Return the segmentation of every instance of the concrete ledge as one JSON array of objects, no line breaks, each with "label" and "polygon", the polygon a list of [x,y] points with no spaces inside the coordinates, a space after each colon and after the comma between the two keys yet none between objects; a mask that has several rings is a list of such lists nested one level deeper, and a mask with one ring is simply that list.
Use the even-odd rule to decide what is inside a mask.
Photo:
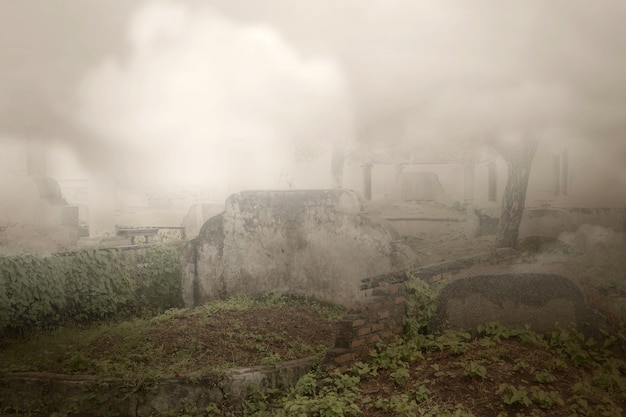
[{"label": "concrete ledge", "polygon": [[98,416],[107,415],[141,417],[178,410],[195,408],[201,410],[212,404],[231,410],[239,410],[242,403],[251,392],[264,392],[271,388],[283,388],[295,385],[298,379],[314,368],[319,362],[319,358],[310,357],[296,360],[284,362],[275,366],[263,366],[232,369],[207,375],[178,378],[131,380],[116,378],[101,378],[90,375],[72,375],[36,372],[21,372],[0,374],[0,409],[45,414],[71,412],[71,415]]}]

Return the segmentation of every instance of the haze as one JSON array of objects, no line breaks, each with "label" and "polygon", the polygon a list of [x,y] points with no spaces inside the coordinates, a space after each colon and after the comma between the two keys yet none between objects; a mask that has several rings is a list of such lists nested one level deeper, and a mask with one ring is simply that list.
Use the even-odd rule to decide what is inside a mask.
[{"label": "haze", "polygon": [[[331,153],[359,163],[371,149],[413,146],[423,150],[460,149],[463,143],[490,132],[533,130],[585,143],[594,160],[612,169],[602,180],[624,198],[626,147],[626,32],[623,28],[626,6],[623,1],[478,1],[364,0],[320,1],[262,0],[168,1],[2,0],[0,14],[0,139],[7,144],[26,139],[46,144],[49,174],[61,179],[90,175],[131,188],[204,186],[223,189],[225,193],[247,188],[293,188],[351,186],[349,178],[341,185],[331,175]],[[398,130],[393,129],[395,119],[402,121]]]}]

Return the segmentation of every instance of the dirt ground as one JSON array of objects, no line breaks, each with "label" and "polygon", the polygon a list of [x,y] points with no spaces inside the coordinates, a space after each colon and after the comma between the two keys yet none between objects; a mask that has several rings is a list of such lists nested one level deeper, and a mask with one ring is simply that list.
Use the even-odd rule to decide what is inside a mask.
[{"label": "dirt ground", "polygon": [[189,369],[178,369],[181,374],[191,370],[206,369],[216,365],[244,367],[275,363],[279,361],[297,359],[301,357],[313,355],[331,347],[337,334],[337,326],[310,308],[293,306],[280,306],[276,307],[253,308],[241,311],[221,311],[208,318],[197,315],[193,315],[157,323],[150,329],[149,338],[152,344],[158,346],[167,357],[189,350],[189,346],[197,346],[195,358]]},{"label": "dirt ground", "polygon": [[[451,404],[463,403],[477,416],[512,416],[516,415],[551,416],[569,415],[576,405],[559,403],[554,396],[593,403],[601,401],[592,391],[576,393],[572,391],[590,370],[575,364],[571,359],[558,357],[554,351],[513,338],[494,344],[468,343],[463,350],[446,349],[422,352],[422,357],[411,364],[401,384],[389,371],[382,371],[373,377],[363,378],[359,388],[364,396],[370,396],[381,404],[386,400],[392,401],[400,395],[426,389],[430,398],[446,399]],[[268,364],[316,353],[332,346],[338,331],[336,322],[329,321],[313,310],[290,305],[267,308],[256,308],[240,311],[219,311],[209,317],[189,315],[170,319],[154,324],[149,332],[150,341],[162,351],[164,357],[174,357],[183,352],[189,355],[191,345],[196,348],[187,367],[178,367],[177,374],[181,375],[219,363],[224,365],[249,366]],[[448,224],[436,232],[423,233],[405,240],[416,252],[421,266],[494,250],[494,236],[482,236],[466,240],[462,222]],[[537,402],[527,405],[502,406],[503,398],[508,394],[499,391],[503,383],[515,387],[529,386],[538,387],[527,396],[545,395],[544,401],[555,401],[549,407]],[[533,261],[574,268],[579,266],[567,264],[577,257],[557,251],[533,255]],[[120,340],[102,338],[92,345],[92,355],[101,357],[115,352]],[[397,409],[376,407],[374,402],[362,406],[360,415],[380,417],[398,415]],[[602,304],[609,294],[596,290],[597,303]],[[626,278],[626,272],[621,269],[607,272]],[[626,410],[626,401],[620,401],[619,406]],[[588,272],[594,273],[592,265]]]}]

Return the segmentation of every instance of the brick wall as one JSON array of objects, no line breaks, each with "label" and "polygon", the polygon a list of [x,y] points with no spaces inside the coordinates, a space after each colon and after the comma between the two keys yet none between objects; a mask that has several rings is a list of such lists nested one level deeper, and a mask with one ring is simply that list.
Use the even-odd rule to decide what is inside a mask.
[{"label": "brick wall", "polygon": [[366,359],[379,342],[387,343],[402,335],[404,330],[407,293],[405,283],[409,276],[421,279],[429,284],[451,277],[475,265],[511,264],[531,261],[514,250],[502,249],[493,252],[470,256],[414,269],[410,271],[378,276],[362,280],[360,290],[363,297],[361,302],[349,308],[348,312],[339,323],[340,329],[334,347],[327,352],[322,365],[326,368],[342,372],[358,361]]},{"label": "brick wall", "polygon": [[406,292],[405,287],[406,273],[386,275],[367,279],[362,282],[361,289],[366,296],[363,301],[351,307],[340,322],[340,329],[334,347],[327,352],[324,361],[324,366],[328,369],[332,369],[342,372],[357,361],[367,359],[371,350],[380,342],[388,343],[403,333],[406,308]]}]

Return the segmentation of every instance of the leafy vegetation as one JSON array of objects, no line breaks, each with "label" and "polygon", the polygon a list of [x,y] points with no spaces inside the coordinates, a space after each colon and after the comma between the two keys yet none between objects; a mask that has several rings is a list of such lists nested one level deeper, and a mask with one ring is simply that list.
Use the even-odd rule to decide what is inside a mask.
[{"label": "leafy vegetation", "polygon": [[[404,337],[373,352],[369,360],[355,365],[343,375],[319,373],[307,376],[309,389],[304,392],[297,388],[282,396],[264,399],[262,407],[252,400],[244,410],[244,415],[264,417],[272,415],[290,417],[325,415],[344,416],[483,416],[487,417],[562,416],[621,416],[626,408],[626,363],[623,358],[625,342],[622,334],[604,335],[603,341],[585,338],[582,334],[559,328],[547,335],[538,334],[525,327],[506,327],[496,323],[488,323],[477,328],[474,334],[451,330],[437,335],[427,334],[426,324],[433,313],[441,283],[430,286],[415,277],[409,277],[407,284],[408,295],[406,331]],[[625,258],[609,253],[578,258],[581,267],[595,273],[588,285],[599,288],[603,293],[620,292],[624,284],[622,267]],[[319,403],[329,398],[341,399],[329,415],[320,413]],[[619,329],[623,321],[618,313],[615,323]],[[349,386],[339,382],[351,378]],[[310,380],[318,381],[316,386]]]},{"label": "leafy vegetation", "polygon": [[[449,331],[437,335],[427,334],[426,324],[433,313],[440,283],[430,286],[415,277],[408,277],[406,336],[386,346],[380,346],[367,361],[357,363],[344,374],[311,371],[286,393],[273,390],[255,391],[234,415],[299,417],[310,416],[483,416],[487,417],[562,416],[621,416],[626,408],[626,365],[623,356],[624,337],[606,334],[604,340],[594,340],[563,328],[542,336],[524,327],[504,327],[497,323],[487,323],[473,332]],[[343,310],[305,300],[293,301],[276,292],[261,299],[238,297],[206,305],[193,311],[172,309],[157,317],[89,328],[77,338],[76,328],[60,329],[29,338],[28,342],[8,347],[0,358],[5,370],[39,369],[61,367],[77,373],[94,372],[104,375],[122,375],[130,378],[129,390],[148,390],[164,375],[178,375],[195,379],[212,366],[216,369],[247,364],[245,352],[258,363],[273,365],[286,359],[322,353],[325,348],[308,340],[294,341],[275,328],[265,333],[253,325],[255,321],[277,321],[284,326],[294,310],[284,309],[301,305],[332,321],[342,317]],[[624,294],[624,257],[610,251],[598,254],[569,256],[567,260],[595,278],[588,284],[599,291],[599,297]],[[218,403],[199,409],[188,406],[162,413],[168,416],[233,416],[233,409]],[[191,331],[201,325],[215,335],[220,348],[211,352],[202,333]],[[174,337],[165,338],[164,327],[181,329]],[[563,254],[544,254],[542,260],[550,262]],[[610,308],[626,297],[611,297]],[[213,355],[216,351],[227,352],[228,356]],[[624,323],[618,313],[615,324]],[[103,352],[113,353],[108,360]],[[17,357],[31,359],[18,362]],[[146,299],[155,298],[146,292]]]},{"label": "leafy vegetation", "polygon": [[92,249],[56,255],[25,255],[0,258],[0,333],[21,333],[30,329],[44,329],[63,324],[75,324],[163,311],[169,308],[181,306],[179,255],[178,247],[170,245],[158,245],[152,247],[132,250],[110,249]]},{"label": "leafy vegetation", "polygon": [[[280,398],[266,399],[263,408],[253,402],[248,404],[244,415],[253,416],[424,416],[619,416],[626,405],[626,362],[614,356],[612,345],[616,340],[598,343],[561,328],[544,337],[526,328],[510,328],[491,323],[478,329],[476,335],[450,331],[440,335],[421,335],[380,347],[368,362],[357,363],[345,374],[310,374],[303,378],[294,389]],[[498,346],[498,350],[489,350],[488,346]],[[508,358],[519,358],[515,362]]]},{"label": "leafy vegetation", "polygon": [[[53,372],[67,374],[90,374],[105,377],[120,377],[139,380],[178,376],[191,378],[200,377],[222,369],[264,364],[271,365],[287,360],[317,355],[321,357],[334,341],[332,325],[344,315],[344,308],[308,300],[271,294],[261,298],[236,297],[207,304],[193,309],[171,309],[160,315],[147,319],[141,318],[86,327],[65,327],[9,342],[0,351],[0,371],[12,372],[21,371]],[[281,319],[287,316],[293,318],[293,329],[286,329]],[[317,322],[317,329],[323,329],[323,334],[315,335],[307,331]],[[274,322],[274,327],[267,326],[266,320]]]}]

